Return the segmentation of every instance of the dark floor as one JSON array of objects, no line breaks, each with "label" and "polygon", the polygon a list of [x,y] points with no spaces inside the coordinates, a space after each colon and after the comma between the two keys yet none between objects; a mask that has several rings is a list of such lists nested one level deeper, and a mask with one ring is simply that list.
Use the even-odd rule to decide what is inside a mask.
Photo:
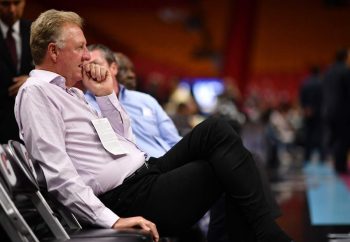
[{"label": "dark floor", "polygon": [[[307,182],[310,176],[305,170],[305,163],[302,158],[302,147],[295,147],[289,152],[279,152],[280,163],[281,162],[278,173],[278,178],[271,182],[271,187],[284,214],[278,220],[278,222],[296,242],[331,242],[327,236],[330,233],[350,233],[350,202],[344,207],[343,215],[348,216],[347,222],[337,223],[338,222],[319,225],[314,225],[311,220],[310,211],[311,207],[318,203],[322,205],[327,206],[322,200],[311,203],[308,200],[310,189],[317,189],[317,184],[313,185]],[[261,134],[263,131],[261,125],[249,124],[243,131],[242,137],[245,144],[251,151],[259,154],[264,158],[264,142]],[[343,200],[345,195],[349,198],[350,194],[350,187],[344,185],[346,194],[337,194],[336,188],[331,185],[328,192],[324,197],[333,196],[334,200]],[[314,159],[308,163],[320,164],[325,164],[317,160],[317,154]],[[331,161],[327,161],[327,166],[332,167]],[[322,213],[323,209],[318,209],[316,213]],[[349,242],[350,240],[345,240],[342,242]],[[331,182],[333,179],[326,178]],[[338,175],[333,176],[338,179]],[[346,176],[350,179],[350,174]],[[329,206],[333,206],[331,203]]]},{"label": "dark floor", "polygon": [[278,219],[278,223],[288,232],[295,241],[302,242],[328,242],[327,234],[332,233],[350,233],[350,224],[346,225],[312,225],[311,222],[308,203],[306,193],[307,186],[305,184],[305,177],[299,174],[295,174],[295,176],[290,176],[289,185],[287,180],[284,184],[273,184],[278,199],[284,215]]}]

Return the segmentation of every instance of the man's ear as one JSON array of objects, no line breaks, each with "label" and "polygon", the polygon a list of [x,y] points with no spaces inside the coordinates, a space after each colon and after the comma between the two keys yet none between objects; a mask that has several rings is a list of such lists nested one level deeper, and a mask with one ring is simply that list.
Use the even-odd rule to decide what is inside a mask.
[{"label": "man's ear", "polygon": [[48,48],[48,53],[51,60],[55,63],[57,62],[58,53],[58,49],[56,44],[54,43],[49,43]]},{"label": "man's ear", "polygon": [[114,63],[111,63],[110,67],[110,71],[112,76],[116,76],[118,72],[118,67],[117,63],[113,62]]}]

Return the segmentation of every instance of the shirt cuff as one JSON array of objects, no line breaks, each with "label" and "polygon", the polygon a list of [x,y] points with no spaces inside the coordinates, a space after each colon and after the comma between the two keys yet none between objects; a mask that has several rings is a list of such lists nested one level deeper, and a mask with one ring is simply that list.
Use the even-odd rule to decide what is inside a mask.
[{"label": "shirt cuff", "polygon": [[118,216],[108,208],[106,207],[101,213],[96,220],[96,224],[102,227],[107,228],[112,228],[112,227],[116,222],[119,218],[119,216]]}]

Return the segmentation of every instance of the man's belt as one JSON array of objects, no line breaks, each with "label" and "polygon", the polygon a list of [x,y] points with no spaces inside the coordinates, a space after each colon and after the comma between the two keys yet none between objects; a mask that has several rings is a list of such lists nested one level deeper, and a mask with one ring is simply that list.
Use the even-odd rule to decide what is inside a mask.
[{"label": "man's belt", "polygon": [[147,161],[145,161],[140,168],[138,168],[135,172],[131,174],[127,177],[124,179],[123,183],[124,183],[130,180],[138,175],[142,174],[149,170],[149,165]]}]

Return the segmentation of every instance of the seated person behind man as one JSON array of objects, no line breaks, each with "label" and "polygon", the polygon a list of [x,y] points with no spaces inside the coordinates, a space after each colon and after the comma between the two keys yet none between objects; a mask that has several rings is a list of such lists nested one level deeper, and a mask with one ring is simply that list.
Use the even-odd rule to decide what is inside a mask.
[{"label": "seated person behind man", "polygon": [[126,87],[127,89],[132,90],[136,90],[137,86],[137,77],[135,71],[135,67],[131,60],[125,55],[122,53],[118,52],[113,54],[116,60],[118,65],[118,69],[117,78],[118,82]]},{"label": "seated person behind man", "polygon": [[[291,240],[272,218],[263,191],[258,172],[251,155],[244,147],[239,137],[229,124],[223,120],[212,118],[201,123],[160,158],[145,159],[145,153],[135,145],[128,116],[121,107],[114,91],[112,75],[107,68],[93,63],[86,63],[91,59],[87,49],[80,16],[72,12],[49,10],[40,15],[33,23],[30,42],[36,69],[30,73],[30,77],[20,90],[16,98],[15,112],[17,121],[21,134],[30,154],[38,161],[44,173],[48,190],[64,205],[81,219],[96,225],[109,228],[123,228],[139,226],[151,232],[155,240],[159,240],[158,230],[164,235],[175,235],[194,224],[222,194],[226,194],[229,233],[234,240],[240,232],[231,221],[232,210],[238,208],[248,226],[259,242],[290,242]],[[94,94],[101,110],[100,115],[88,105],[81,91],[73,87],[81,80],[85,88]]]},{"label": "seated person behind man", "polygon": [[[132,130],[135,136],[137,145],[149,155],[153,157],[160,157],[179,141],[181,138],[178,133],[176,128],[172,121],[159,104],[153,97],[147,94],[136,91],[126,89],[124,86],[118,84],[116,77],[119,69],[113,53],[108,47],[98,44],[100,45],[92,45],[88,46],[91,57],[91,62],[96,64],[103,65],[109,69],[112,75],[114,83],[114,90],[117,95],[119,101],[131,120]],[[100,112],[100,109],[94,95],[90,92],[86,92],[85,97],[90,104],[97,110]],[[124,68],[127,72],[134,72],[127,68]],[[129,75],[132,77],[137,77],[134,73]]]}]

